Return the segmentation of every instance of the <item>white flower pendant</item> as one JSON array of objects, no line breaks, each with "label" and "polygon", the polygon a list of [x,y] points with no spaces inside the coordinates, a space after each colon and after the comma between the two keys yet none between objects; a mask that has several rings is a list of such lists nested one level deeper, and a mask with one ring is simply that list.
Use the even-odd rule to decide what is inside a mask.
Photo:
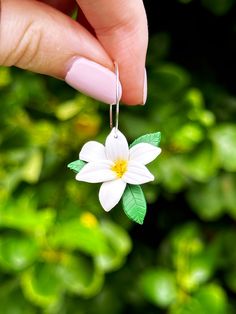
[{"label": "white flower pendant", "polygon": [[113,128],[106,140],[105,145],[95,141],[88,141],[82,148],[79,155],[79,160],[73,162],[68,165],[70,169],[76,172],[76,180],[92,183],[102,183],[99,193],[99,200],[105,211],[109,211],[118,204],[122,198],[123,208],[127,216],[135,222],[142,224],[144,220],[146,212],[146,201],[140,185],[154,180],[154,177],[147,168],[146,165],[155,159],[161,152],[161,148],[158,147],[161,137],[161,132],[144,135],[136,140],[129,146],[125,136],[120,131]]}]

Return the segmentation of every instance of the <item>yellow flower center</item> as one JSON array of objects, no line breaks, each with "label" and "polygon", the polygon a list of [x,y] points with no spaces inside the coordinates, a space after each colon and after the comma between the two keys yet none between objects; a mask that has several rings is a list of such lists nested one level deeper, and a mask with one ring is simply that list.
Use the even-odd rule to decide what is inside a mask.
[{"label": "yellow flower center", "polygon": [[118,178],[121,178],[123,175],[127,170],[127,161],[125,160],[119,160],[115,162],[114,166],[112,166],[111,170],[115,172]]}]

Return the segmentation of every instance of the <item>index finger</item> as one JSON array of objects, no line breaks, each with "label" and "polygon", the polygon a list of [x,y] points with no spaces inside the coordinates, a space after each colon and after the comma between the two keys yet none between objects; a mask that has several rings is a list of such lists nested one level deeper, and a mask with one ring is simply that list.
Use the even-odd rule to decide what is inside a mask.
[{"label": "index finger", "polygon": [[146,14],[142,0],[77,0],[79,5],[95,32],[98,39],[113,60],[118,62],[119,66],[120,78],[123,92],[122,99],[124,103],[132,105],[145,103],[147,90],[146,81],[145,63],[148,39],[148,32]]}]

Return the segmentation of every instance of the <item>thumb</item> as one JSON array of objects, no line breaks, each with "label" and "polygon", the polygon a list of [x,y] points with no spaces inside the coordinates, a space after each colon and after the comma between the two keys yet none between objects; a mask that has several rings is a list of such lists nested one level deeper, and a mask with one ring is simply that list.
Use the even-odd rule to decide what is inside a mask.
[{"label": "thumb", "polygon": [[95,37],[90,34],[85,28],[69,17],[49,6],[43,3],[37,1],[21,0],[1,0],[0,50],[0,65],[7,66],[14,66],[66,80],[67,83],[77,89],[101,101],[108,103],[115,103],[116,97],[116,79],[113,69],[113,62]]}]

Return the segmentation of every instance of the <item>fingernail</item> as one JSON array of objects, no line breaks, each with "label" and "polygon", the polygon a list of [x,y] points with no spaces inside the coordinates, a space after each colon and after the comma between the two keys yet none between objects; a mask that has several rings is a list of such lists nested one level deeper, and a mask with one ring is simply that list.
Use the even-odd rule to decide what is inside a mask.
[{"label": "fingernail", "polygon": [[142,105],[146,105],[145,104],[147,100],[147,75],[145,67],[144,69],[144,78],[143,93],[143,101]]},{"label": "fingernail", "polygon": [[[116,76],[113,72],[99,64],[82,57],[79,57],[74,60],[69,70],[66,75],[65,80],[69,85],[81,92],[98,100],[108,104],[116,104]],[[119,81],[119,93],[118,97],[121,98],[122,92],[122,87]]]}]

